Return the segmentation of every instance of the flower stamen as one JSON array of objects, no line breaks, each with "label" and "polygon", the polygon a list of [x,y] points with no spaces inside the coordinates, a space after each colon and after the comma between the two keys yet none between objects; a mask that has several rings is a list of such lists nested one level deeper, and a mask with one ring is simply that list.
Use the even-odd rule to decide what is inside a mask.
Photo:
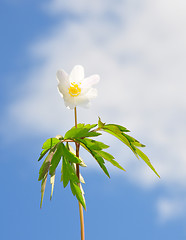
[{"label": "flower stamen", "polygon": [[75,97],[79,95],[80,95],[81,91],[81,89],[78,84],[77,84],[74,82],[70,84],[73,86],[70,86],[69,90],[69,94],[73,97]]}]

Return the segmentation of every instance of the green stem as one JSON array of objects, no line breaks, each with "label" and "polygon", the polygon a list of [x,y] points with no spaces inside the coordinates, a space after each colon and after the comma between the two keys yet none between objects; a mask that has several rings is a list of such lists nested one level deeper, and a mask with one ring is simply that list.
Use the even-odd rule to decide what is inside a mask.
[{"label": "green stem", "polygon": [[[80,221],[81,229],[81,240],[85,240],[84,224],[83,209],[83,208],[80,202],[78,202],[79,204]],[[79,164],[76,164],[76,174],[79,180],[80,180],[80,175]],[[76,147],[76,155],[79,159],[79,150],[80,146],[79,143],[75,143]],[[75,106],[74,110],[75,118],[75,126],[77,129],[77,110]],[[78,184],[80,188],[80,183],[78,183]]]}]

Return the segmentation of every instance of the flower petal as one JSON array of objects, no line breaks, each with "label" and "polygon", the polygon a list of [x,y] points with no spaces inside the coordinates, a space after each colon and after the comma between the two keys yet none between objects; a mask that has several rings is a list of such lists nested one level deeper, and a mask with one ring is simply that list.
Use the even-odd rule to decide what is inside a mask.
[{"label": "flower petal", "polygon": [[81,96],[79,96],[75,98],[75,104],[76,106],[80,106],[83,107],[88,108],[90,104],[89,98],[85,95]]},{"label": "flower petal", "polygon": [[96,98],[97,96],[97,89],[93,88],[89,88],[91,89],[87,92],[86,96],[90,99]]},{"label": "flower petal", "polygon": [[100,76],[98,75],[93,75],[89,77],[84,79],[81,86],[84,88],[85,86],[85,88],[89,88],[98,83],[100,79]]},{"label": "flower petal", "polygon": [[68,84],[69,86],[68,79],[68,74],[63,70],[58,70],[56,74],[58,82],[62,84],[63,85],[67,85]]},{"label": "flower petal", "polygon": [[70,94],[68,92],[68,88],[64,85],[60,83],[59,83],[57,87],[59,92],[62,96],[63,98],[64,96],[65,95]]},{"label": "flower petal", "polygon": [[69,95],[68,97],[68,95],[64,95],[64,102],[66,107],[72,109],[76,107],[75,101],[74,98]]},{"label": "flower petal", "polygon": [[75,82],[75,83],[80,82],[84,79],[84,70],[83,66],[79,65],[76,65],[72,70],[69,76],[69,79],[70,83]]}]

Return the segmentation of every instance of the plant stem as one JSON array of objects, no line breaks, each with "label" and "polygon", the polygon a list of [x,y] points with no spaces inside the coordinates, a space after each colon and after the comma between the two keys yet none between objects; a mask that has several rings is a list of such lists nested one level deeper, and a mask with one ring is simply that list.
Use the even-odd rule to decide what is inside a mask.
[{"label": "plant stem", "polygon": [[[81,240],[85,240],[84,224],[83,209],[83,208],[80,202],[78,202],[79,204],[80,221],[81,229]],[[79,164],[76,164],[76,174],[79,180],[80,180],[80,175]],[[79,159],[79,150],[80,146],[79,143],[75,143],[76,147],[76,155]],[[75,106],[74,110],[75,118],[75,126],[77,129],[77,110]],[[78,184],[80,188],[80,183],[78,183]]]}]

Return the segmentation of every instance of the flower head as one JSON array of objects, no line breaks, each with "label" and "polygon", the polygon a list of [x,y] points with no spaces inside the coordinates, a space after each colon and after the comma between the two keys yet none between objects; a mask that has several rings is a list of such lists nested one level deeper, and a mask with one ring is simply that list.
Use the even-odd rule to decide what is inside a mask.
[{"label": "flower head", "polygon": [[70,74],[69,75],[63,70],[61,70],[57,71],[58,88],[59,92],[63,98],[65,103],[66,107],[72,109],[76,107],[76,106],[89,107],[90,103],[90,100],[96,97],[97,95],[97,89],[91,87],[99,82],[99,75],[93,75],[89,77],[85,78],[84,77],[84,68],[80,65],[76,65],[72,70]]}]

